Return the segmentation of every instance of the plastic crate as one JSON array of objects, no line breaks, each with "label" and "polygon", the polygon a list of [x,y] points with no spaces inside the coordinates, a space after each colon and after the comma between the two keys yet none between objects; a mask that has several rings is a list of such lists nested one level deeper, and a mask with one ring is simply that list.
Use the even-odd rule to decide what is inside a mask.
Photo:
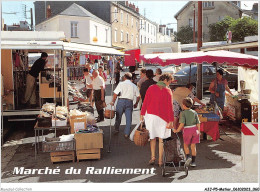
[{"label": "plastic crate", "polygon": [[214,113],[203,113],[202,116],[207,118],[207,121],[220,121],[220,117],[216,114]]},{"label": "plastic crate", "polygon": [[61,142],[60,139],[61,138],[47,138],[45,137],[42,143],[42,151],[44,152],[48,152],[65,151],[74,151],[75,149],[75,139],[74,139],[70,141],[65,141]]}]

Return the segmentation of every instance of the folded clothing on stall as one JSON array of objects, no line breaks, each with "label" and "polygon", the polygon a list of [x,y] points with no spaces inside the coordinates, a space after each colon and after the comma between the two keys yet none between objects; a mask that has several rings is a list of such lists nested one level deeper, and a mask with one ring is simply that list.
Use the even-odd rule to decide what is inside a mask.
[{"label": "folded clothing on stall", "polygon": [[100,129],[95,125],[87,125],[87,128],[83,130],[79,130],[75,133],[93,133],[100,132]]}]

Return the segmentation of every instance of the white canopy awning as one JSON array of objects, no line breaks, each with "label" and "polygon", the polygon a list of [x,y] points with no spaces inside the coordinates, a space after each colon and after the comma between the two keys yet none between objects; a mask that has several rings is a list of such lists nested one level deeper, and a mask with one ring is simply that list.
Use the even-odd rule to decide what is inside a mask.
[{"label": "white canopy awning", "polygon": [[76,51],[92,53],[102,54],[115,55],[123,55],[125,54],[111,47],[106,47],[91,45],[75,43],[71,43],[65,42],[63,43],[64,47],[64,50],[69,51]]},{"label": "white canopy awning", "polygon": [[63,48],[63,42],[61,41],[8,41],[2,40],[1,43],[1,49],[7,49],[24,50],[35,50],[39,49],[40,50],[62,50]]},{"label": "white canopy awning", "polygon": [[2,42],[1,40],[1,49],[5,49],[24,50],[60,50],[82,52],[90,53],[95,54],[116,55],[123,55],[125,54],[113,48],[100,46],[90,45],[75,43],[71,43],[60,41],[7,41],[3,40]]}]

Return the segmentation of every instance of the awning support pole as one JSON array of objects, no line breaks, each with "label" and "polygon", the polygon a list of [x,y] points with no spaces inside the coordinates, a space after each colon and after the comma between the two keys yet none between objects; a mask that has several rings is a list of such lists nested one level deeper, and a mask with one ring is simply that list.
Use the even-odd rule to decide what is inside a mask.
[{"label": "awning support pole", "polygon": [[[113,77],[114,79],[114,69],[115,65],[114,60],[115,60],[115,56],[114,55],[112,60],[113,68],[113,69],[111,73],[110,72],[110,77],[112,74],[112,81],[111,94],[112,100],[113,98],[113,94],[114,82]],[[111,113],[110,114],[110,131],[109,135],[110,133],[109,138],[109,140],[108,151],[106,152],[110,153],[111,151],[111,137],[112,131],[111,133],[112,125],[111,126],[112,122]],[[111,106],[111,112],[112,110],[112,104]]]}]

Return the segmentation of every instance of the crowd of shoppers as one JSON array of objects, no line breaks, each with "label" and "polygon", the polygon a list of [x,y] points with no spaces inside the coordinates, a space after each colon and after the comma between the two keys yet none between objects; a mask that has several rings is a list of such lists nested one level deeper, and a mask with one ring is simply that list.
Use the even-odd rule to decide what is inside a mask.
[{"label": "crowd of shoppers", "polygon": [[[140,73],[140,80],[136,82],[135,66],[129,68],[129,72],[124,74],[120,83],[121,60],[110,57],[107,63],[107,75],[104,71],[104,65],[98,67],[98,70],[93,69],[88,63],[84,72],[86,86],[94,95],[93,99],[98,113],[97,122],[104,121],[105,93],[105,83],[110,76],[110,83],[115,83],[115,87],[110,105],[114,106],[116,102],[116,115],[114,127],[114,134],[117,135],[120,131],[120,125],[123,114],[125,114],[126,120],[126,125],[124,129],[124,137],[128,138],[131,131],[133,109],[137,107],[140,101],[141,105],[140,118],[145,124],[146,129],[149,131],[151,156],[148,163],[153,166],[156,161],[156,143],[158,137],[159,145],[158,165],[162,167],[163,161],[163,139],[170,137],[174,133],[183,132],[183,141],[184,151],[186,155],[186,165],[196,167],[195,161],[197,153],[196,148],[196,144],[200,142],[200,122],[197,113],[190,108],[197,102],[199,105],[206,106],[195,96],[194,85],[188,84],[184,87],[179,87],[172,91],[169,86],[173,80],[173,76],[168,73],[162,74],[161,68],[157,68],[155,73],[150,69],[141,68]],[[223,72],[218,70],[217,80],[213,81],[210,86],[210,91],[218,104],[223,108],[223,95],[226,89],[230,92],[226,80],[222,78]],[[91,97],[89,93],[88,95],[89,99]],[[92,69],[92,76],[90,72]]]}]

